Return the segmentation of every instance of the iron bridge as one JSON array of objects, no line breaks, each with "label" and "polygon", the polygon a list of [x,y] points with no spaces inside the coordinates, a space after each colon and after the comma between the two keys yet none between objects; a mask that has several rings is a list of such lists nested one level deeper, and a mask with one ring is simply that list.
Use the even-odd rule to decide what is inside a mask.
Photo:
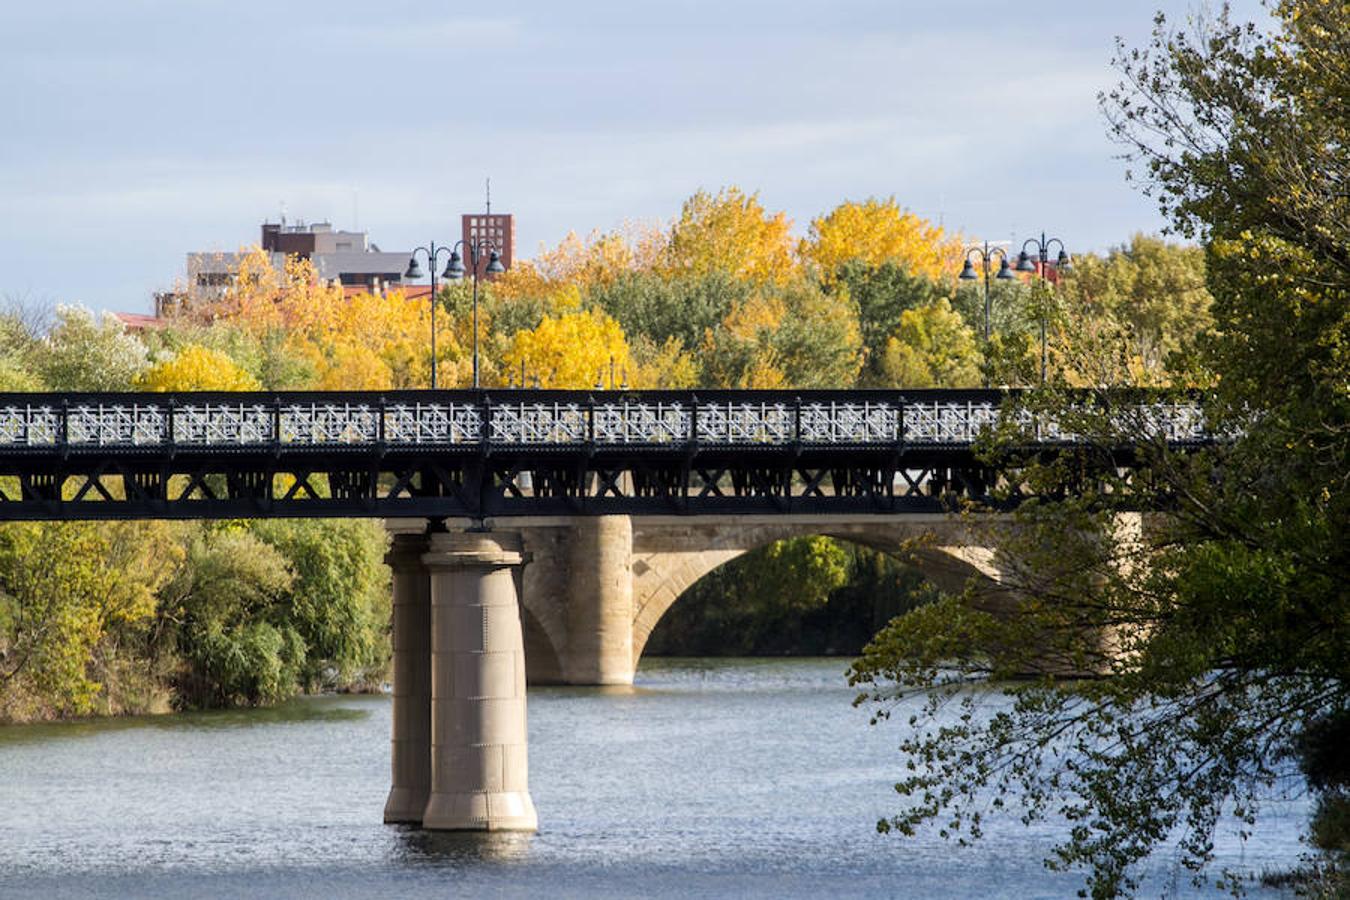
[{"label": "iron bridge", "polygon": [[[989,390],[691,391],[557,391],[504,389],[477,391],[246,393],[0,394],[0,520],[176,519],[314,516],[472,518],[531,515],[811,512],[932,512],[964,499],[993,503],[994,487],[1017,482],[1013,463],[990,466],[975,451],[978,438],[1006,415],[1014,415],[1030,452],[1041,455],[1081,448],[1084,441],[1057,424],[1024,412],[1008,413],[1017,392]],[[1207,442],[1198,402],[1140,394],[1125,407],[1138,443],[1159,440],[1184,448]],[[1134,466],[1130,447],[1111,453],[1110,466]]]}]

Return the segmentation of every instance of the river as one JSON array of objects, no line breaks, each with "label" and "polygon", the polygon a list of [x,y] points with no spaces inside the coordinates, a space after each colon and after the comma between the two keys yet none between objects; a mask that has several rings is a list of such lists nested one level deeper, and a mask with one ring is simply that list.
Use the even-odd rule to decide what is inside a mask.
[{"label": "river", "polygon": [[[985,840],[962,850],[929,833],[910,839],[875,834],[874,821],[896,805],[889,787],[903,769],[895,748],[902,720],[871,728],[864,711],[852,708],[842,660],[646,660],[631,691],[531,688],[529,703],[531,789],[540,817],[539,834],[474,836],[429,833],[379,822],[388,784],[389,699],[380,695],[306,698],[275,708],[0,729],[0,897],[446,897],[450,896],[621,897],[1072,897],[1082,877],[1048,872],[1040,863],[1054,831],[1001,820],[988,823]],[[1243,844],[1230,830],[1218,835],[1219,863],[1252,871],[1296,865],[1307,800],[1291,799],[1269,805],[1257,835]],[[1162,853],[1148,865],[1143,896],[1196,894],[1172,854]],[[1254,884],[1252,896],[1276,896]]]}]

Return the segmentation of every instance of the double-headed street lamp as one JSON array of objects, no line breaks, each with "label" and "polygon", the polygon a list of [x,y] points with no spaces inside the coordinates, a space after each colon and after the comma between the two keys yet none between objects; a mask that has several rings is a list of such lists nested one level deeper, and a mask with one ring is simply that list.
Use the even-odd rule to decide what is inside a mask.
[{"label": "double-headed street lamp", "polygon": [[1011,280],[1015,278],[1010,264],[1008,252],[1000,247],[991,248],[987,240],[981,245],[973,246],[967,250],[963,268],[958,278],[962,280],[975,280],[978,276],[972,261],[972,255],[980,258],[983,274],[984,302],[984,340],[987,346],[991,337],[990,271],[992,258],[999,257],[1000,263],[996,278],[1000,280]]},{"label": "double-headed street lamp", "polygon": [[[1072,262],[1063,242],[1058,238],[1047,239],[1043,231],[1039,238],[1030,238],[1025,241],[1019,254],[1016,270],[1020,272],[1039,272],[1043,285],[1047,284],[1047,270],[1051,246],[1058,243],[1059,249],[1056,261],[1056,272],[1068,272],[1072,270]],[[1042,308],[1040,318],[1041,367],[1040,379],[1043,386],[1047,380],[1047,327],[1045,310]],[[1028,246],[1034,247],[1039,265],[1032,262],[1032,257],[1028,252]]]},{"label": "double-headed street lamp", "polygon": [[439,246],[433,242],[424,247],[419,247],[414,250],[404,277],[409,280],[417,280],[424,276],[416,259],[419,252],[427,257],[430,270],[431,292],[431,388],[438,388],[436,337],[437,276],[436,269],[439,254],[446,252],[449,256],[446,266],[440,277],[455,281],[464,278],[465,270],[459,250],[463,246],[469,253],[473,270],[473,386],[476,390],[480,385],[479,370],[478,303],[478,262],[481,249],[491,249],[486,272],[496,274],[504,272],[499,253],[489,242],[466,241],[460,240],[453,245]]},{"label": "double-headed street lamp", "polygon": [[[444,252],[453,255],[452,247],[439,246],[433,241],[429,245],[417,247],[412,253],[404,278],[410,281],[418,280],[424,276],[418,264],[417,254],[422,253],[427,257],[430,273],[431,353],[431,388],[438,389],[437,348],[436,334],[437,278],[436,268],[439,255]],[[452,278],[448,263],[446,269],[441,277]]]},{"label": "double-headed street lamp", "polygon": [[479,262],[482,251],[487,250],[489,254],[485,272],[489,274],[499,274],[505,272],[498,250],[489,240],[475,240],[460,240],[454,245],[446,271],[446,277],[452,280],[459,280],[464,277],[465,269],[459,250],[462,246],[468,254],[472,271],[473,341],[472,372],[472,385],[475,390],[480,387],[479,360],[479,319],[478,296]]}]

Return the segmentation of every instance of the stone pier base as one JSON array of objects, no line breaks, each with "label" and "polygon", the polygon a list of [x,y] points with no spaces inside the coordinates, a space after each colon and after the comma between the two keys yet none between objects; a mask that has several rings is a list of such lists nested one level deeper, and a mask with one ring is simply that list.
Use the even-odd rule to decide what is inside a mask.
[{"label": "stone pier base", "polygon": [[525,665],[516,573],[522,562],[519,535],[499,532],[467,532],[463,533],[432,533],[423,561],[430,575],[431,737],[430,793],[421,820],[424,828],[444,830],[537,830],[537,815],[528,790]]},{"label": "stone pier base", "polygon": [[631,517],[614,515],[575,519],[571,528],[569,581],[566,586],[567,620],[567,646],[561,665],[566,683],[585,685],[631,685],[634,677],[633,626],[634,614],[631,563],[633,534]]}]

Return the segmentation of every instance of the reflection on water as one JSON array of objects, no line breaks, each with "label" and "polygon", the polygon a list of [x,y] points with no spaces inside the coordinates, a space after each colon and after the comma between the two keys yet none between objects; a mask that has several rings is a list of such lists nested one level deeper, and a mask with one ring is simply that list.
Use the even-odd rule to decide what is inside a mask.
[{"label": "reflection on water", "polygon": [[508,832],[475,833],[431,832],[407,826],[398,826],[397,836],[401,846],[401,859],[408,864],[455,868],[469,866],[480,863],[503,863],[522,862],[526,859],[535,836],[527,833]]},{"label": "reflection on water", "polygon": [[[959,850],[928,833],[911,840],[875,834],[874,822],[897,806],[890,786],[903,768],[895,750],[903,719],[872,729],[866,711],[852,708],[842,660],[661,660],[644,662],[635,688],[618,692],[559,687],[530,690],[530,784],[542,825],[539,834],[437,834],[379,822],[388,784],[389,698],[382,696],[313,697],[270,709],[0,729],[0,896],[68,897],[105,896],[163,897],[264,895],[341,897],[552,896],[602,897],[791,896],[1060,897],[1073,894],[1081,879],[1047,872],[1040,861],[1056,835],[1050,829],[994,820],[974,849]],[[1291,866],[1302,850],[1297,839],[1306,800],[1272,805],[1256,837],[1244,844],[1229,832],[1217,836],[1218,863],[1253,871]],[[1188,875],[1167,853],[1149,864],[1144,895],[1189,892]]]}]

